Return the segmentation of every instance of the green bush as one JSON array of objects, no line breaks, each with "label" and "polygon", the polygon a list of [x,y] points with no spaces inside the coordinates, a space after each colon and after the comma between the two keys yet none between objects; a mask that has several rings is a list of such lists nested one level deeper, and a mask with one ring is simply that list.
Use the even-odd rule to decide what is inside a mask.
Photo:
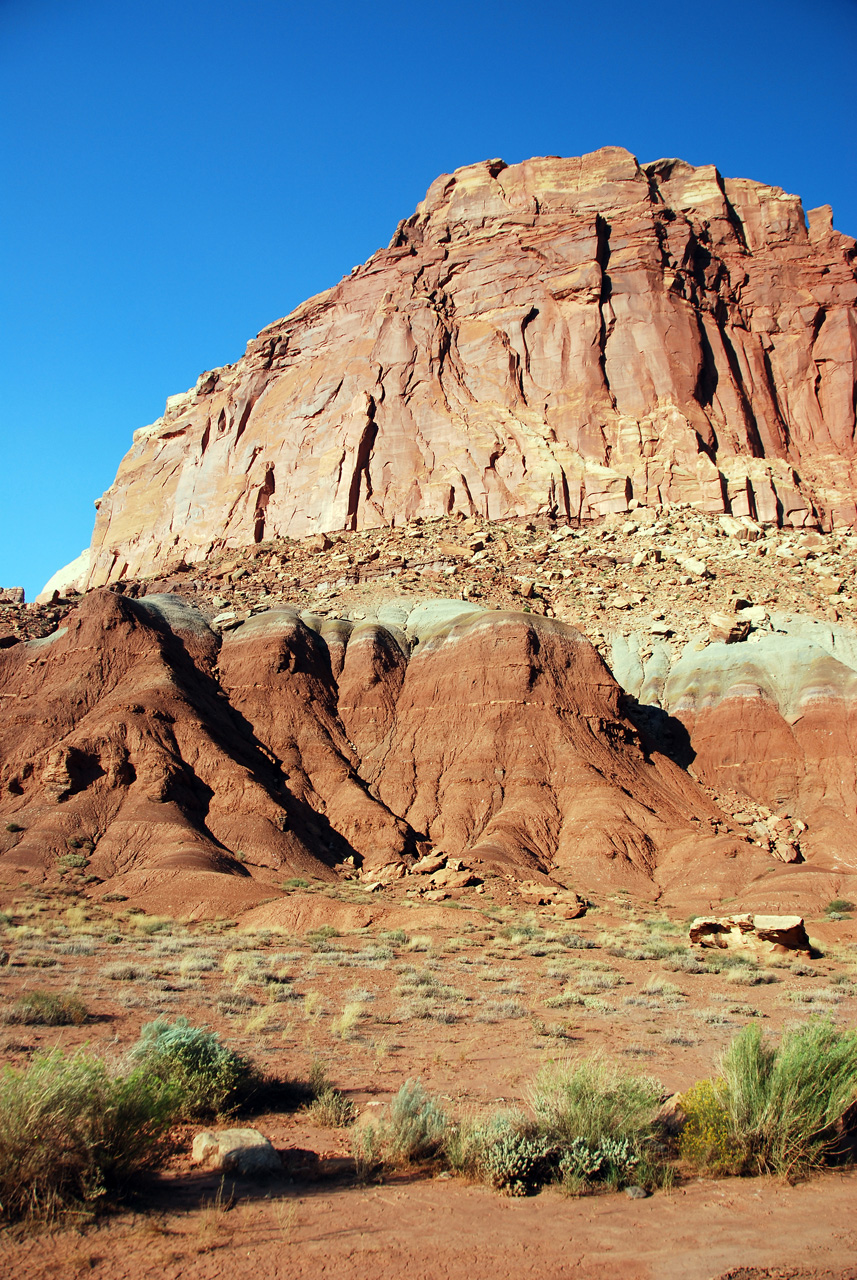
[{"label": "green bush", "polygon": [[183,1118],[191,1119],[233,1112],[246,1103],[261,1085],[261,1077],[251,1062],[226,1046],[215,1033],[191,1025],[185,1017],[178,1017],[173,1025],[161,1018],[143,1026],[139,1040],[129,1053],[132,1059],[177,1092]]},{"label": "green bush", "polygon": [[537,1077],[533,1093],[533,1107],[542,1128],[559,1140],[582,1139],[595,1147],[606,1137],[639,1142],[651,1135],[655,1116],[662,1094],[660,1083],[650,1077],[627,1074],[600,1057],[596,1056],[565,1065],[555,1064],[543,1069]]},{"label": "green bush", "polygon": [[838,1030],[830,1021],[817,1021],[784,1033],[778,1048],[764,1038],[758,1023],[751,1023],[735,1036],[721,1063],[724,1103],[733,1135],[742,1150],[744,1166],[750,1171],[771,1172],[787,1176],[798,1175],[826,1161],[836,1142],[835,1124],[857,1098],[857,1030]]},{"label": "green bush", "polygon": [[72,1204],[92,1201],[122,1184],[141,1169],[157,1164],[166,1152],[168,1131],[176,1116],[177,1102],[175,1090],[140,1067],[126,1074],[112,1075],[103,1061],[82,1051],[66,1057],[60,1049],[35,1056],[26,1068],[6,1067],[0,1074],[0,1211],[7,1218],[52,1214]]},{"label": "green bush", "polygon": [[480,1151],[477,1168],[483,1181],[495,1189],[512,1196],[523,1196],[538,1190],[552,1175],[551,1158],[554,1151],[549,1140],[542,1134],[517,1126],[512,1122],[501,1122],[493,1125],[494,1133],[488,1133]]},{"label": "green bush", "polygon": [[628,1184],[638,1176],[636,1172],[643,1159],[636,1144],[626,1137],[620,1139],[604,1136],[597,1145],[580,1138],[573,1139],[562,1152],[558,1161],[558,1173],[564,1188],[569,1194],[576,1194],[589,1189],[593,1183],[603,1182],[615,1189]]},{"label": "green bush", "polygon": [[2,1020],[8,1024],[60,1026],[84,1024],[88,1017],[88,1011],[84,1002],[78,996],[52,992],[32,991],[21,996],[2,1012]]},{"label": "green bush", "polygon": [[444,1157],[454,1172],[479,1179],[509,1195],[524,1195],[538,1189],[551,1175],[547,1165],[551,1145],[539,1135],[537,1125],[521,1112],[500,1111],[479,1119],[465,1119],[449,1128],[444,1138]]}]

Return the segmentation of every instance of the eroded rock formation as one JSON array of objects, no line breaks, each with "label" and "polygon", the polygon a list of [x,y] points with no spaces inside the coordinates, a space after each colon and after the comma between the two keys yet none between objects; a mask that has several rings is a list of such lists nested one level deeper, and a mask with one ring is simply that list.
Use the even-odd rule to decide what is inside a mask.
[{"label": "eroded rock formation", "polygon": [[99,509],[92,546],[61,578],[85,586],[159,573],[180,562],[199,563],[214,551],[283,536],[385,525],[458,511],[492,518],[537,513],[590,517],[640,504],[690,502],[700,509],[792,526],[849,525],[855,521],[855,369],[857,365],[855,241],[833,230],[829,207],[804,213],[799,198],[754,181],[722,178],[715,168],[666,159],[642,167],[628,151],[611,147],[577,159],[539,158],[509,167],[499,160],[473,165],[437,179],[414,215],[400,224],[390,244],[340,283],[261,332],[236,364],[204,374],[190,392],[169,398],[164,417],[139,431]]},{"label": "eroded rock formation", "polygon": [[670,760],[647,747],[622,712],[619,687],[592,645],[574,628],[551,620],[445,602],[414,607],[402,624],[330,620],[284,608],[258,614],[220,638],[188,603],[167,595],[132,601],[107,590],[89,593],[53,636],[0,651],[0,804],[4,871],[35,880],[68,859],[84,864],[101,891],[164,893],[172,882],[183,903],[219,899],[229,913],[265,898],[284,875],[302,873],[333,881],[348,859],[372,876],[399,875],[427,853],[440,851],[482,871],[570,887],[626,888],[651,896],[672,882],[693,880],[696,898],[711,901],[760,875],[771,862],[734,831],[714,829],[724,816],[693,780]]}]

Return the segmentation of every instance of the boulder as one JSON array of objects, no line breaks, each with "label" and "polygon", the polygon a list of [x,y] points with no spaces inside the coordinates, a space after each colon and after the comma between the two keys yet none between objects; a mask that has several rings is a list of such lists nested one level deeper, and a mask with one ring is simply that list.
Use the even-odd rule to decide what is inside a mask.
[{"label": "boulder", "polygon": [[204,1131],[193,1137],[192,1158],[194,1162],[234,1176],[254,1178],[273,1175],[281,1173],[283,1167],[281,1158],[268,1139],[257,1130],[250,1128],[237,1128],[219,1131]]}]

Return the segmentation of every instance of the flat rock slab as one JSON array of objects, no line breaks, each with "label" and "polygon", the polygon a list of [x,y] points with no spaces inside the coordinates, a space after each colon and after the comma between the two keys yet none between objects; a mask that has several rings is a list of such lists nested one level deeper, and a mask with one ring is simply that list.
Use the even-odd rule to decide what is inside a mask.
[{"label": "flat rock slab", "polygon": [[238,1176],[249,1177],[258,1177],[282,1172],[282,1160],[268,1139],[257,1130],[250,1128],[237,1128],[217,1132],[204,1130],[193,1138],[192,1159],[197,1163]]}]

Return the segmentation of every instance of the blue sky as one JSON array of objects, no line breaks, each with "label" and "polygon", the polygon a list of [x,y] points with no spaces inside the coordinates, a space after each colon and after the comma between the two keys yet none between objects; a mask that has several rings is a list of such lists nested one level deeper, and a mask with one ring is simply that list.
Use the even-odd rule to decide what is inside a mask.
[{"label": "blue sky", "polygon": [[202,370],[236,359],[257,330],[340,278],[387,240],[439,173],[494,155],[512,162],[537,154],[575,155],[608,144],[625,145],[644,162],[668,154],[781,186],[802,196],[806,207],[830,202],[838,229],[857,235],[854,70],[857,60],[857,0],[723,0],[711,8],[678,1],[514,4],[503,0],[300,4],[268,0],[0,0],[0,444],[3,480],[0,507],[0,585],[24,585],[30,599],[49,576],[90,541],[95,499],[110,484],[134,430],[160,416],[166,396],[191,386]]}]

